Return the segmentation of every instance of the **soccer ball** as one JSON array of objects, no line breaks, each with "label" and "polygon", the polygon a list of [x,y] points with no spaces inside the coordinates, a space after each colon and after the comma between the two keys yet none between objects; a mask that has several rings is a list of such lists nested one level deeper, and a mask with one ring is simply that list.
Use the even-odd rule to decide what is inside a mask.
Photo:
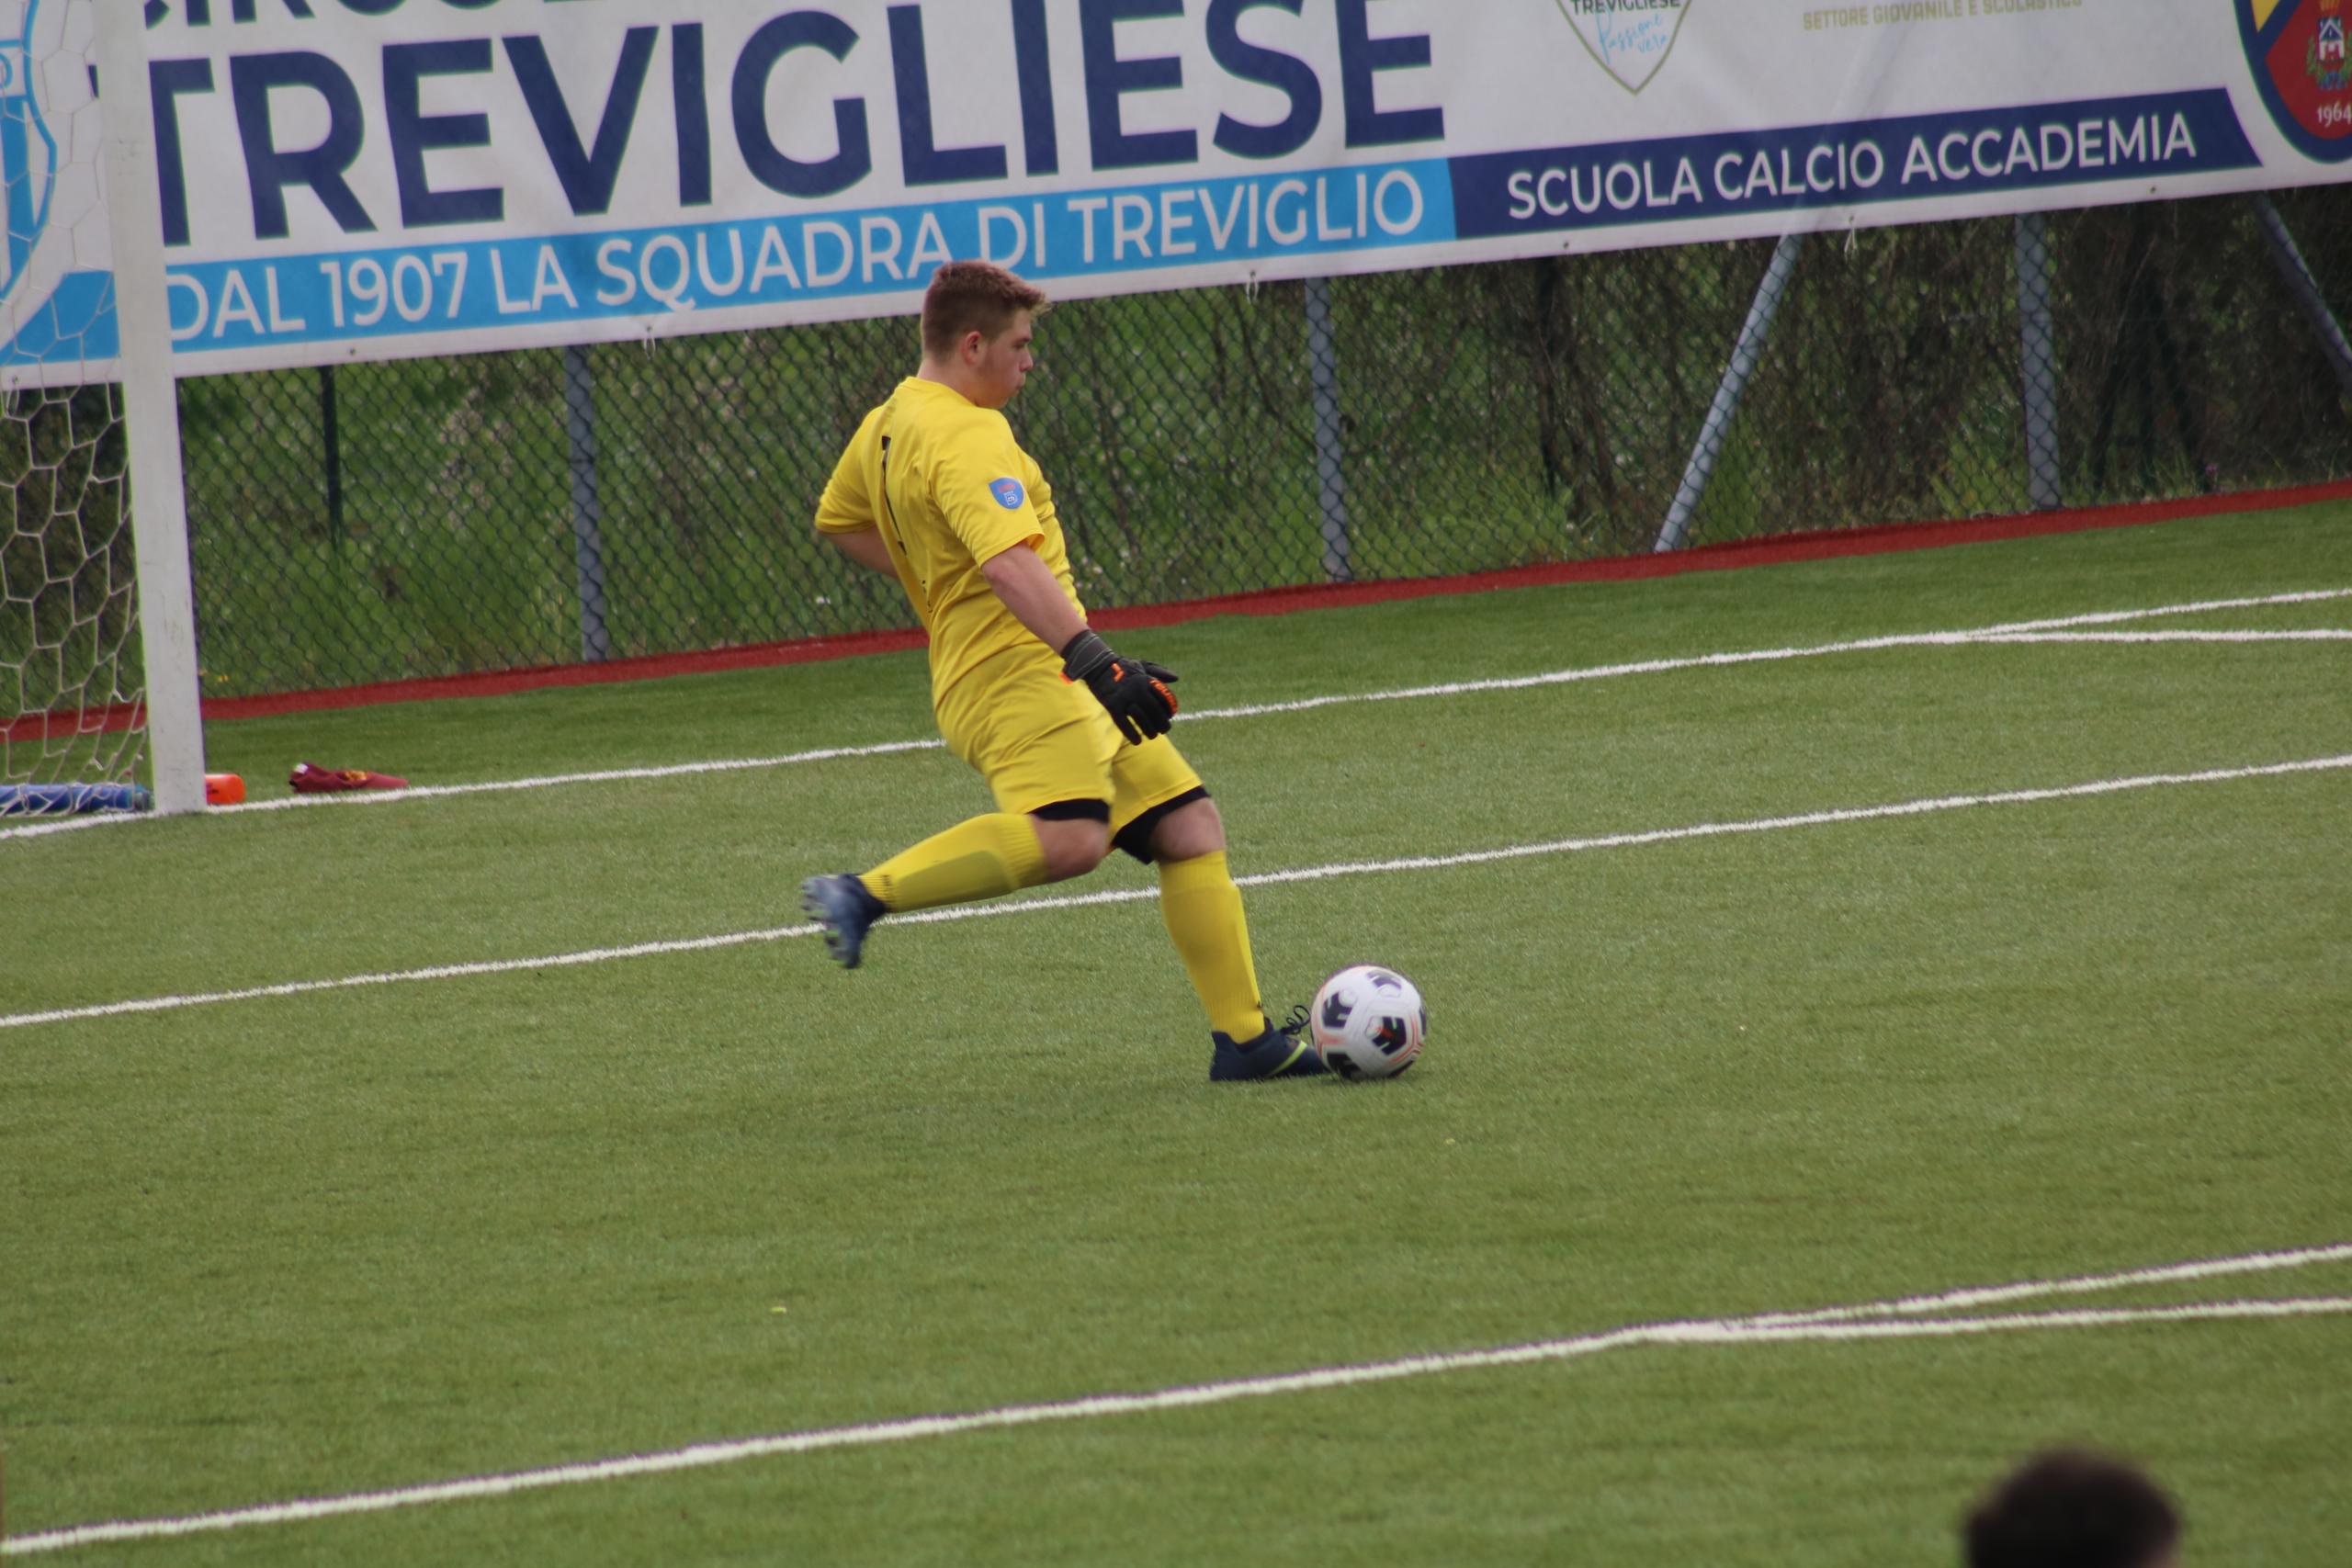
[{"label": "soccer ball", "polygon": [[1325,981],[1313,1001],[1309,1021],[1313,1042],[1334,1073],[1348,1080],[1389,1077],[1404,1072],[1420,1054],[1427,1027],[1427,1010],[1418,988],[1403,976],[1377,965],[1361,964],[1342,969]]}]

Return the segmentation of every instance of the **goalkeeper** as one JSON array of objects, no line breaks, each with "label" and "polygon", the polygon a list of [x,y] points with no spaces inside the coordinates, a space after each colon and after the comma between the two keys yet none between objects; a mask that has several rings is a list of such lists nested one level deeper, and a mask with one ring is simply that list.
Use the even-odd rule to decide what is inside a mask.
[{"label": "goalkeeper", "polygon": [[1262,1011],[1240,895],[1229,873],[1219,810],[1167,736],[1177,707],[1171,671],[1115,653],[1089,626],[1076,595],[1051,489],[1001,412],[1027,378],[1043,292],[997,265],[961,261],[939,268],[922,306],[922,365],[864,420],[826,487],[814,524],[820,534],[857,563],[896,576],[929,635],[933,710],[948,748],[986,779],[999,808],[928,839],[861,874],[814,876],[802,886],[804,907],[823,924],[833,957],[854,969],[873,924],[885,916],[980,899],[1088,874],[1115,847],[1159,868],[1162,917],[1213,1028],[1213,1081],[1306,1076],[1328,1071],[1297,1026],[1275,1027]]}]

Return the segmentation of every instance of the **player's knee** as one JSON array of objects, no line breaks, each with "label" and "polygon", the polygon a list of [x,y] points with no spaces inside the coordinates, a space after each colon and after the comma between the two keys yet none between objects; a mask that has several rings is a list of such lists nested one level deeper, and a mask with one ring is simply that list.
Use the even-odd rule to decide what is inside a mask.
[{"label": "player's knee", "polygon": [[1057,882],[1086,875],[1097,868],[1107,855],[1110,846],[1107,828],[1097,827],[1091,832],[1069,832],[1056,836],[1058,840],[1046,851],[1046,869],[1048,880]]},{"label": "player's knee", "polygon": [[1155,860],[1162,863],[1184,861],[1224,852],[1227,846],[1220,813],[1214,799],[1204,797],[1189,803],[1167,817],[1154,829],[1150,845]]},{"label": "player's knee", "polygon": [[1057,820],[1036,818],[1036,829],[1044,855],[1047,880],[1056,882],[1085,875],[1098,867],[1110,851],[1109,824],[1086,819]]}]

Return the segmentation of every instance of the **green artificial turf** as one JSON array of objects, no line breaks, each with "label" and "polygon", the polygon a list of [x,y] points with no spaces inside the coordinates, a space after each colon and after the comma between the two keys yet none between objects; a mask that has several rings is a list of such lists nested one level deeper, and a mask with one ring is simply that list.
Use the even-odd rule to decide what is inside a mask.
[{"label": "green artificial turf", "polygon": [[[1248,894],[1270,1004],[1359,958],[1396,964],[1425,989],[1434,1025],[1423,1063],[1389,1085],[1208,1086],[1204,1029],[1149,900],[882,929],[852,976],[808,938],[0,1030],[0,1420],[11,1535],[427,1483],[806,1429],[1158,1388],[2352,1240],[2351,771],[2335,770],[1275,884]],[[2352,1522],[2352,1317],[2047,1329],[1962,1338],[1625,1348],[1568,1359],[797,1455],[480,1500],[65,1552],[52,1562],[482,1562],[1945,1563],[1966,1501],[2032,1447],[2084,1440],[2144,1460],[2183,1500],[2200,1561],[2330,1564]],[[2352,644],[1915,646],[1183,724],[1177,737],[1223,802],[1241,875],[2352,754]],[[0,843],[16,934],[0,969],[0,1014],[797,927],[800,876],[868,863],[986,803],[960,763],[933,750],[716,773],[127,825]],[[1186,625],[1119,639],[1179,669],[1193,710],[2352,585],[2352,510],[2341,506],[1845,561]],[[298,758],[454,784],[919,739],[929,726],[915,656],[210,727],[209,757],[272,796]],[[2352,1263],[2021,1303],[2022,1312],[2352,1293]],[[2135,629],[2352,626],[2348,599],[2129,623]],[[1076,892],[1149,888],[1149,873],[1117,863]]]}]

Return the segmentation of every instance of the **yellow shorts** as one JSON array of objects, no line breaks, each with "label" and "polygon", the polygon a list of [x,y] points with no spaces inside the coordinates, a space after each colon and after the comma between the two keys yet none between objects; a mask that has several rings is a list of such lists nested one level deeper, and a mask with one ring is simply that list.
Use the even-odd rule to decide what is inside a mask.
[{"label": "yellow shorts", "polygon": [[1058,662],[1041,647],[1034,656],[1020,649],[1001,654],[972,671],[934,701],[935,716],[950,750],[982,774],[1001,811],[1024,815],[1062,801],[1107,801],[1114,837],[1148,812],[1202,789],[1201,780],[1166,736],[1129,745],[1089,691],[1062,678]]}]

